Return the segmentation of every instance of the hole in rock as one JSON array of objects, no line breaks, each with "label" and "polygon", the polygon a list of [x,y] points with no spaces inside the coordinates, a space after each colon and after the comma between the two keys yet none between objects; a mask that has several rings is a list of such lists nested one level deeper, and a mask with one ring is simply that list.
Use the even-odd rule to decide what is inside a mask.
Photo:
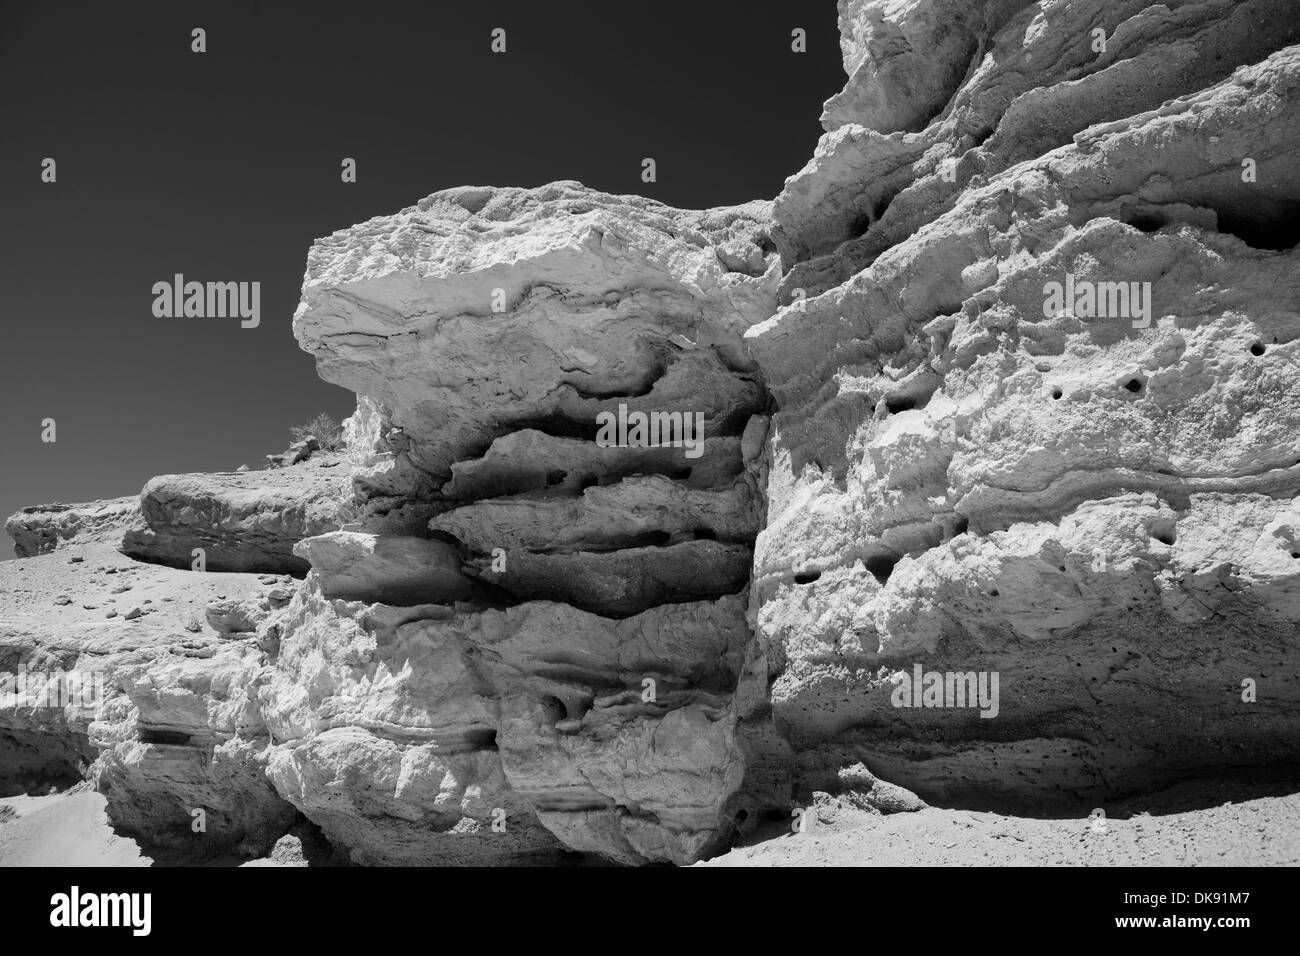
[{"label": "hole in rock", "polygon": [[1293,559],[1300,559],[1300,551],[1294,550],[1290,552]]},{"label": "hole in rock", "polygon": [[866,569],[882,584],[887,582],[894,568],[901,558],[893,555],[878,555],[866,560],[865,565]]},{"label": "hole in rock", "polygon": [[690,478],[692,474],[692,468],[687,467],[672,470],[668,477],[674,480],[686,480]]},{"label": "hole in rock", "polygon": [[964,516],[959,516],[953,523],[953,537],[967,532],[969,527],[969,519]]},{"label": "hole in rock", "polygon": [[1126,220],[1127,224],[1145,233],[1154,233],[1166,225],[1166,219],[1157,213],[1151,212],[1132,213]]},{"label": "hole in rock", "polygon": [[565,705],[559,698],[549,695],[542,698],[541,703],[546,715],[547,722],[553,725],[567,716],[567,709]]},{"label": "hole in rock", "polygon": [[671,533],[661,530],[653,530],[637,536],[636,541],[642,546],[664,546],[669,544],[672,539]]},{"label": "hole in rock", "polygon": [[794,580],[797,585],[804,585],[812,583],[818,580],[821,576],[821,572],[801,572],[794,575]]},{"label": "hole in rock", "polygon": [[1250,346],[1250,350],[1251,354],[1258,357],[1264,355],[1267,347],[1261,342],[1256,342]]},{"label": "hole in rock", "polygon": [[705,527],[698,527],[693,530],[693,536],[695,540],[717,540],[717,535],[713,530]]},{"label": "hole in rock", "polygon": [[439,541],[457,548],[462,548],[462,542],[449,532],[441,530],[431,530],[428,535],[429,540]]},{"label": "hole in rock", "polygon": [[183,732],[153,729],[140,729],[139,734],[140,743],[183,746],[189,744],[192,735]]},{"label": "hole in rock", "polygon": [[1060,400],[1063,396],[1063,390],[1059,387],[1054,387],[1051,391],[1051,397],[1055,400]]},{"label": "hole in rock", "polygon": [[1131,378],[1124,384],[1124,388],[1130,392],[1136,394],[1142,393],[1143,387],[1143,382],[1137,378]]},{"label": "hole in rock", "polygon": [[1162,522],[1153,526],[1151,530],[1151,537],[1156,540],[1168,546],[1174,545],[1176,538],[1176,533],[1175,528],[1172,522]]},{"label": "hole in rock", "polygon": [[579,491],[582,491],[588,488],[600,485],[599,478],[593,475],[586,475],[580,481],[578,487]]},{"label": "hole in rock", "polygon": [[1282,205],[1276,208],[1270,217],[1256,219],[1238,214],[1218,212],[1219,232],[1233,235],[1253,248],[1272,251],[1286,251],[1295,247],[1300,241],[1300,204]]},{"label": "hole in rock", "polygon": [[859,237],[865,234],[869,229],[874,221],[870,214],[861,214],[853,219],[849,226],[849,237]]},{"label": "hole in rock", "polygon": [[886,409],[889,415],[896,414],[903,411],[914,409],[918,406],[914,397],[899,396],[886,399]]},{"label": "hole in rock", "polygon": [[548,487],[562,483],[566,479],[567,475],[566,470],[548,470],[546,477]]},{"label": "hole in rock", "polygon": [[1000,591],[996,588],[992,588],[988,593],[990,597],[997,597],[1000,595]]}]

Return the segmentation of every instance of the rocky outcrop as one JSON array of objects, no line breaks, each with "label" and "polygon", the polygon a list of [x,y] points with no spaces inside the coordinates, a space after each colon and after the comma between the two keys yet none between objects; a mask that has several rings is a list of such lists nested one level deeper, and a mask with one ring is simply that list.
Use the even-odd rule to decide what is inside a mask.
[{"label": "rocky outcrop", "polygon": [[743,774],[730,705],[748,636],[741,598],[658,607],[619,622],[555,603],[532,602],[503,610],[441,605],[390,606],[328,599],[315,585],[314,573],[286,613],[276,673],[259,693],[259,704],[274,737],[269,774],[277,789],[359,862],[418,865],[555,859],[565,848],[632,862],[652,859],[688,863],[714,840],[720,814]]},{"label": "rocky outcrop", "polygon": [[286,451],[278,454],[265,456],[268,463],[268,467],[273,469],[287,467],[298,464],[307,460],[320,448],[320,442],[313,436],[308,436],[302,440],[292,443]]},{"label": "rocky outcrop", "polygon": [[84,543],[95,541],[119,541],[129,528],[142,526],[138,496],[120,498],[72,505],[59,503],[26,507],[6,519],[4,530],[14,541],[14,553],[19,557],[30,557],[55,551],[60,545],[75,540]]},{"label": "rocky outcrop", "polygon": [[138,501],[144,525],[127,530],[122,543],[123,552],[140,560],[188,568],[194,563],[194,549],[203,549],[207,568],[225,571],[306,573],[307,562],[293,553],[294,546],[305,538],[339,529],[351,517],[351,482],[338,458],[319,455],[300,465],[261,471],[159,476],[147,482]]},{"label": "rocky outcrop", "polygon": [[258,634],[213,628],[204,622],[204,607],[244,601],[271,631],[269,596],[280,585],[217,572],[201,574],[131,561],[105,543],[68,545],[83,561],[69,565],[59,553],[0,564],[0,591],[6,594],[6,612],[0,620],[0,792],[41,792],[91,774],[105,794],[113,824],[156,854],[191,860],[218,857],[232,852],[255,853],[270,847],[301,815],[278,795],[265,774],[269,737],[258,711],[250,706],[250,688],[268,658]]},{"label": "rocky outcrop", "polygon": [[[1300,569],[1292,526],[1300,487],[1296,378],[1300,269],[1294,224],[1300,188],[1292,157],[1300,139],[1300,15],[1285,3],[841,4],[858,32],[845,49],[859,60],[848,92],[827,110],[836,127],[776,201],[774,234],[786,260],[781,310],[746,334],[778,406],[771,425],[767,524],[756,545],[753,594],[759,639],[773,669],[772,704],[780,730],[795,745],[804,786],[821,787],[854,760],[934,801],[1007,808],[1090,805],[1179,777],[1295,760]],[[966,77],[923,131],[889,106],[915,87],[915,63],[901,37],[946,36],[936,49],[963,57],[942,25],[960,5],[987,19]],[[996,720],[971,709],[904,707],[917,662],[926,672],[1001,675]]]},{"label": "rocky outcrop", "polygon": [[322,590],[329,597],[368,602],[404,605],[465,600],[474,595],[473,580],[460,571],[460,560],[456,549],[442,542],[413,537],[385,536],[355,532],[335,532],[303,540],[294,551],[314,567]]},{"label": "rocky outcrop", "polygon": [[[327,379],[359,394],[345,431],[349,476],[320,457],[276,472],[155,478],[125,550],[143,560],[185,568],[201,546],[213,576],[152,567],[204,592],[183,617],[132,594],[126,615],[67,595],[76,566],[44,554],[59,580],[0,632],[0,660],[104,669],[111,691],[98,714],[35,714],[29,701],[0,712],[0,744],[27,776],[60,773],[89,757],[120,825],[183,846],[195,808],[210,811],[211,847],[268,847],[305,817],[354,862],[381,864],[553,862],[589,854],[621,863],[693,863],[763,818],[788,820],[792,805],[879,816],[939,805],[1079,812],[1180,779],[1300,762],[1300,445],[1300,230],[1300,12],[1287,0],[1072,0],[842,0],[839,12],[848,85],[826,104],[818,150],[772,202],[693,212],[559,182],[535,189],[459,187],[317,241],[311,251],[293,332]],[[18,523],[31,554],[99,526],[89,517],[33,516]],[[234,595],[220,569],[307,574]],[[43,633],[50,605],[70,628]]]},{"label": "rocky outcrop", "polygon": [[[268,712],[281,715],[271,773],[281,792],[358,860],[428,862],[578,851],[626,862],[689,862],[725,841],[742,802],[746,750],[769,734],[747,666],[750,638],[745,609],[753,540],[762,522],[758,456],[768,399],[761,375],[743,347],[742,333],[775,307],[776,268],[763,204],[693,214],[560,182],[537,190],[458,189],[320,241],[313,249],[294,330],[326,378],[363,394],[348,430],[364,530],[307,538],[297,549],[314,565],[300,606],[283,627],[281,673],[263,699]],[[601,425],[661,415],[676,431],[638,438]],[[371,768],[355,785],[320,788],[350,761]],[[458,789],[436,800],[449,773]],[[493,830],[495,812],[514,822]]]}]

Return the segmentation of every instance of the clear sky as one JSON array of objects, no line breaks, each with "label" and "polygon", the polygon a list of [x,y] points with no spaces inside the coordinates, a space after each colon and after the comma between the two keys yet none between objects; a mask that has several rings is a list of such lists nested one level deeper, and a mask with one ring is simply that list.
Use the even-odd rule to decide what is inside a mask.
[{"label": "clear sky", "polygon": [[[135,494],[153,474],[233,469],[286,447],[289,428],[322,410],[342,419],[355,404],[351,393],[322,382],[290,333],[308,248],[314,239],[458,184],[532,186],[568,178],[608,192],[641,193],[674,205],[698,208],[773,197],[816,146],[821,102],[843,86],[834,0],[745,3],[706,0],[470,2],[110,3],[8,4],[0,36],[0,363],[5,399],[0,405],[0,519],[24,505]],[[244,330],[237,319],[155,318],[151,287],[179,273],[199,281],[260,281],[261,327]],[[659,182],[641,183],[641,158],[655,157]],[[342,158],[357,159],[358,183],[340,182]],[[790,52],[793,28],[807,30],[808,53]],[[506,29],[507,53],[489,51],[494,27]],[[207,53],[191,53],[192,28],[205,28]],[[57,442],[40,441],[44,418],[57,420]],[[40,181],[45,157],[56,159],[56,183]],[[0,537],[0,559],[12,556],[11,541]]]}]

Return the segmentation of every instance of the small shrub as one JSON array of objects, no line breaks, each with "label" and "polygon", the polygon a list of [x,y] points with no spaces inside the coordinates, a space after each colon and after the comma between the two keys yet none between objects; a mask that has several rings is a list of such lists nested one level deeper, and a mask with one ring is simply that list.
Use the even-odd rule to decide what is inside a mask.
[{"label": "small shrub", "polygon": [[310,436],[316,438],[322,450],[337,451],[343,447],[343,432],[342,425],[328,414],[320,413],[315,416],[302,425],[293,427],[290,430],[293,442],[301,441]]}]

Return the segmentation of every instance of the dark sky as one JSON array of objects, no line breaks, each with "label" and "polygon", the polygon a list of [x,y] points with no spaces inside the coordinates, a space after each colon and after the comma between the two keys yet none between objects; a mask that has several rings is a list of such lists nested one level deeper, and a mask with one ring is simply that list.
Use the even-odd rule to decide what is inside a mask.
[{"label": "dark sky", "polygon": [[[691,209],[772,197],[815,147],[821,103],[843,85],[834,0],[752,3],[665,0],[586,3],[558,0],[338,4],[137,2],[37,3],[0,0],[0,308],[3,314],[5,399],[0,409],[0,518],[28,504],[84,501],[136,493],[156,473],[231,470],[286,447],[289,428],[324,410],[341,419],[353,410],[353,394],[320,381],[290,332],[308,249],[314,239],[455,185],[533,185],[569,178],[608,192],[641,194]],[[178,272],[201,281],[261,281],[261,326],[244,330],[237,319],[154,318],[151,287]],[[358,160],[358,183],[340,182],[342,157]],[[659,182],[642,184],[640,160],[655,157]],[[191,29],[207,30],[207,53],[191,53]],[[808,53],[791,53],[790,32],[807,30]],[[507,53],[490,53],[490,32],[507,30]],[[57,443],[41,443],[41,420],[57,421]],[[44,157],[57,161],[57,183],[39,180]],[[9,539],[0,537],[0,558],[12,555]]]}]

